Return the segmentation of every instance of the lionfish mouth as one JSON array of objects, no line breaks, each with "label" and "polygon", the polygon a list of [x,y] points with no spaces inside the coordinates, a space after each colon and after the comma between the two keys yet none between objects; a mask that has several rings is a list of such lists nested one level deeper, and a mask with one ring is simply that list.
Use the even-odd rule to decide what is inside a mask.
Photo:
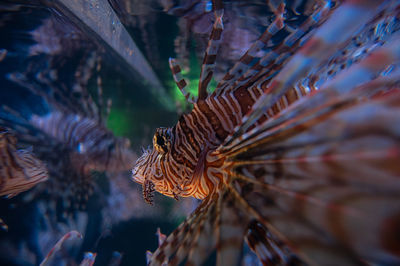
[{"label": "lionfish mouth", "polygon": [[143,149],[142,147],[142,150],[143,154],[137,159],[132,170],[132,180],[140,184],[143,184],[145,180],[145,178],[141,169],[147,162],[151,151],[148,147],[148,149]]},{"label": "lionfish mouth", "polygon": [[132,169],[131,173],[132,171],[132,177],[133,181],[138,182],[136,183],[142,184],[144,183],[145,177],[143,175],[139,174],[139,170],[137,166],[136,166]]}]

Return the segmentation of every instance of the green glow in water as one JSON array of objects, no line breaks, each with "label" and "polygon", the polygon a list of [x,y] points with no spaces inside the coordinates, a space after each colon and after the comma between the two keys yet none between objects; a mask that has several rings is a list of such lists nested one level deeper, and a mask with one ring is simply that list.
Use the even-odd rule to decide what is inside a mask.
[{"label": "green glow in water", "polygon": [[129,117],[131,117],[127,112],[121,109],[115,108],[111,108],[111,110],[106,122],[108,128],[117,136],[129,136],[132,130],[132,121],[130,121]]},{"label": "green glow in water", "polygon": [[[198,93],[199,79],[201,70],[201,66],[198,61],[196,57],[192,55],[189,62],[190,67],[190,71],[186,71],[182,68],[182,74],[188,84],[185,90],[190,93],[191,97],[192,96],[198,97]],[[189,106],[185,98],[177,86],[171,75],[171,78],[167,85],[172,88],[172,97],[174,101],[179,102],[181,106],[185,107]],[[213,91],[217,84],[214,79],[212,79],[209,86]]]}]

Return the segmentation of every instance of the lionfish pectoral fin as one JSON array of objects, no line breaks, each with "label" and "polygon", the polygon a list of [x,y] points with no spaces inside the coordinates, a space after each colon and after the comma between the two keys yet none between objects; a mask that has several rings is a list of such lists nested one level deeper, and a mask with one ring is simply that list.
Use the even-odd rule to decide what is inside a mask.
[{"label": "lionfish pectoral fin", "polygon": [[217,266],[228,265],[239,265],[243,255],[242,251],[243,249],[243,239],[247,225],[250,221],[251,217],[250,213],[245,212],[240,203],[230,189],[224,189],[220,195],[218,224],[217,235]]},{"label": "lionfish pectoral fin", "polygon": [[158,238],[158,244],[160,247],[165,240],[166,238],[166,235],[162,233],[159,227],[158,226],[156,233],[156,234]]},{"label": "lionfish pectoral fin", "polygon": [[[296,82],[311,74],[313,66],[320,65],[328,62],[328,61],[340,47],[348,43],[365,24],[369,23],[371,18],[381,11],[380,2],[375,2],[361,1],[354,4],[346,2],[336,9],[333,14],[329,17],[325,24],[318,28],[313,36],[309,38],[296,54],[288,60],[280,72],[265,84],[265,88],[268,92],[261,96],[253,106],[251,110],[243,117],[241,126],[233,135],[239,136],[252,126],[265,112],[276,104],[285,93],[294,87]],[[337,37],[334,42],[329,41],[332,36]],[[359,12],[360,7],[366,10],[364,12]],[[342,25],[348,25],[344,28]],[[318,49],[315,48],[318,43]]]},{"label": "lionfish pectoral fin", "polygon": [[155,190],[154,186],[155,187],[154,183],[147,179],[146,179],[143,184],[143,197],[146,203],[153,205],[154,200],[153,199]]},{"label": "lionfish pectoral fin", "polygon": [[153,253],[151,251],[147,250],[146,253],[146,264],[149,265],[151,261],[151,259],[153,255]]},{"label": "lionfish pectoral fin", "polygon": [[14,197],[20,193],[11,193],[5,196],[7,197],[5,198],[10,199]]},{"label": "lionfish pectoral fin", "polygon": [[[400,221],[396,217],[400,212],[399,203],[399,178],[398,155],[400,151],[399,130],[391,125],[400,123],[399,111],[400,93],[396,90],[388,90],[389,94],[368,98],[355,98],[352,91],[335,97],[320,90],[312,97],[325,96],[299,102],[299,112],[283,113],[272,120],[260,125],[245,135],[226,151],[227,160],[233,165],[230,172],[233,182],[241,182],[247,184],[244,204],[255,206],[261,222],[268,230],[280,236],[302,260],[325,264],[328,260],[338,265],[359,263],[366,258],[374,262],[398,262],[399,258],[393,250],[398,250],[399,242],[393,241],[392,235],[399,227]],[[369,232],[369,237],[365,238],[365,232]]]},{"label": "lionfish pectoral fin", "polygon": [[168,264],[178,265],[187,258],[187,264],[200,265],[206,260],[211,251],[215,248],[216,240],[214,230],[218,225],[218,214],[217,201],[206,198],[184,222],[180,224],[178,228],[166,238],[156,251],[154,252],[149,265],[159,265]]},{"label": "lionfish pectoral fin", "polygon": [[[311,217],[301,217],[294,211],[290,211],[303,205],[296,199],[307,195],[291,195],[290,191],[286,193],[273,192],[273,186],[269,189],[265,189],[259,184],[250,185],[243,182],[242,192],[237,191],[232,185],[231,190],[231,194],[235,196],[235,200],[241,204],[240,208],[243,212],[247,213],[250,218],[256,220],[258,224],[254,226],[254,221],[247,223],[252,231],[247,231],[245,237],[247,237],[249,246],[254,250],[261,261],[270,261],[283,260],[276,265],[288,265],[292,260],[297,265],[309,264],[324,265],[331,261],[336,265],[350,265],[357,264],[359,261],[354,254],[350,254],[340,246],[338,242],[332,240],[324,231],[317,227],[308,220]],[[288,201],[295,206],[286,205]],[[259,233],[263,231],[268,232],[265,234]],[[253,232],[257,229],[259,232]]]},{"label": "lionfish pectoral fin", "polygon": [[263,265],[306,265],[306,263],[300,260],[298,257],[286,243],[280,240],[275,236],[257,220],[253,220],[249,225],[245,238],[246,243],[250,248],[257,256],[259,258]]}]

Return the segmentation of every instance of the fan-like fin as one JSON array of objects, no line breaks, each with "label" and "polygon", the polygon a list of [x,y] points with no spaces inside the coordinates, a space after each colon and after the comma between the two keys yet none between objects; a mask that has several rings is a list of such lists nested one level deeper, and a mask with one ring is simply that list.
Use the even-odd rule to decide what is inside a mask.
[{"label": "fan-like fin", "polygon": [[243,242],[246,226],[250,221],[250,217],[245,214],[236,200],[235,196],[231,194],[230,189],[217,192],[213,192],[194,212],[180,227],[173,232],[153,254],[150,261],[150,265],[160,265],[163,263],[170,265],[178,265],[187,258],[186,264],[191,265],[201,265],[209,256],[212,251],[216,248],[217,254],[217,265],[236,265],[240,260]]},{"label": "fan-like fin", "polygon": [[[333,251],[327,258],[348,256],[352,260],[359,256],[376,263],[399,263],[398,252],[400,243],[393,238],[400,226],[398,216],[400,212],[400,169],[397,162],[400,151],[400,132],[398,128],[391,125],[400,123],[400,91],[394,90],[389,94],[362,101],[341,104],[337,101],[329,112],[319,113],[313,118],[292,128],[287,126],[277,133],[255,141],[228,159],[232,164],[231,176],[235,176],[252,187],[251,191],[242,201],[256,208],[261,217],[274,227],[307,257],[317,261],[322,258],[317,255]],[[312,241],[308,243],[294,235],[295,230],[300,234],[310,233],[305,237]],[[315,252],[314,247],[325,246],[324,251]],[[364,232],[370,232],[370,236],[366,237]],[[261,199],[266,202],[260,204]]]},{"label": "fan-like fin", "polygon": [[296,52],[301,48],[304,38],[308,37],[307,33],[308,33],[327,19],[332,11],[328,2],[326,4],[319,6],[313,13],[313,15],[309,16],[301,25],[284,39],[281,44],[270,51],[256,62],[250,69],[242,73],[242,75],[237,77],[234,83],[232,83],[230,87],[225,86],[224,92],[230,91],[234,91],[243,86],[250,87],[249,90],[257,89],[263,92],[266,90],[266,85],[283,67],[286,61]]},{"label": "fan-like fin", "polygon": [[[209,200],[204,200],[190,216],[172,233],[167,237],[159,248],[154,252],[149,261],[149,265],[161,265],[164,263],[168,263],[168,265],[179,265],[187,256],[190,252],[193,239],[197,234],[202,233],[201,230],[205,221],[210,218],[209,212],[208,212],[215,203]],[[201,261],[199,262],[193,261],[196,263],[201,263]],[[199,259],[205,259],[204,257]]]},{"label": "fan-like fin", "polygon": [[221,82],[217,86],[216,93],[217,95],[224,91],[238,78],[249,69],[254,61],[259,61],[260,59],[259,54],[258,56],[259,51],[263,49],[268,43],[274,35],[278,33],[284,26],[284,21],[283,14],[285,10],[285,6],[282,2],[276,10],[276,17],[273,22],[269,25],[265,31],[252,45],[248,50],[228,72],[223,78]]},{"label": "fan-like fin", "polygon": [[[400,34],[395,34],[386,44],[373,52],[367,57],[347,70],[334,78],[325,85],[317,92],[307,97],[308,107],[300,104],[296,105],[310,109],[320,105],[321,101],[325,101],[351,91],[356,91],[349,100],[350,101],[356,100],[360,98],[373,95],[386,86],[377,86],[381,83],[392,84],[396,82],[399,74],[396,71],[387,77],[382,77],[368,86],[357,87],[357,86],[374,78],[389,64],[397,64],[400,60],[400,54],[399,47],[397,44],[400,40]],[[257,132],[261,132],[267,128],[263,126],[268,126],[272,124],[277,124],[283,119],[279,118],[276,118],[269,123],[268,121],[256,129]],[[304,112],[306,110],[297,108],[297,110],[293,108],[285,112],[286,116],[295,116],[300,112]],[[237,143],[252,134],[252,130],[236,138],[235,141]],[[232,148],[233,142],[231,138],[223,147],[226,149]],[[227,145],[229,142],[232,145]]]},{"label": "fan-like fin", "polygon": [[219,231],[220,209],[220,203],[221,205],[220,196],[216,193],[215,193],[212,200],[215,204],[210,205],[207,210],[207,215],[203,219],[203,221],[194,236],[193,241],[191,248],[189,252],[187,263],[189,265],[201,265],[214,249],[217,243],[216,238]]},{"label": "fan-like fin", "polygon": [[248,245],[256,254],[258,258],[259,258],[263,265],[306,265],[305,262],[301,261],[296,254],[292,252],[291,248],[277,238],[266,228],[262,224],[256,220],[253,220],[249,225],[245,239]]},{"label": "fan-like fin", "polygon": [[219,233],[217,247],[217,265],[221,266],[226,265],[238,265],[241,260],[242,253],[243,239],[247,225],[250,221],[250,216],[240,208],[240,204],[230,190],[226,190],[223,194],[221,200],[221,207],[220,222],[218,233]]},{"label": "fan-like fin", "polygon": [[[235,138],[243,134],[250,126],[256,122],[261,115],[278,101],[286,91],[294,86],[294,82],[307,75],[308,71],[313,67],[315,67],[328,60],[331,55],[335,52],[337,48],[344,46],[355,33],[382,9],[381,2],[365,1],[361,1],[354,3],[345,2],[337,9],[333,13],[326,23],[322,25],[300,50],[296,55],[294,55],[277,76],[272,79],[268,86],[267,93],[260,97],[249,112],[249,114],[243,117],[242,123],[232,136]],[[232,138],[230,138],[226,144],[229,144]]]}]

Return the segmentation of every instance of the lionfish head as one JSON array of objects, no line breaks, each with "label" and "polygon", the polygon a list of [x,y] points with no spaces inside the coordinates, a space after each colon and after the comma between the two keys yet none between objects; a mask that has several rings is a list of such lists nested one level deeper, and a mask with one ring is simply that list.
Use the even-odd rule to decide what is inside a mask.
[{"label": "lionfish head", "polygon": [[171,128],[158,128],[155,133],[153,139],[153,147],[144,150],[142,155],[136,162],[136,164],[132,171],[132,179],[143,186],[143,195],[146,202],[152,205],[154,191],[156,191],[167,196],[177,197],[174,191],[174,179],[165,175],[165,165],[169,156],[174,139]]},{"label": "lionfish head", "polygon": [[87,151],[87,153],[89,156],[89,168],[94,170],[101,171],[108,171],[113,172],[126,170],[131,169],[132,165],[136,158],[133,152],[130,147],[130,143],[129,139],[112,136],[102,139],[101,143]]},{"label": "lionfish head", "polygon": [[124,170],[131,169],[136,158],[135,154],[133,152],[130,147],[130,143],[129,139],[118,137],[114,139],[113,143],[110,144],[109,149],[109,160],[106,162],[108,171],[119,171]]}]

